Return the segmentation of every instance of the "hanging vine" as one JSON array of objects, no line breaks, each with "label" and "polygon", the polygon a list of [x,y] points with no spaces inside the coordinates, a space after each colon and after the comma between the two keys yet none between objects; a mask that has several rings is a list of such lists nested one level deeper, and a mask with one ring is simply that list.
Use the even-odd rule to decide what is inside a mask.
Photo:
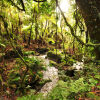
[{"label": "hanging vine", "polygon": [[61,13],[61,14],[63,17],[66,24],[69,28],[72,35],[73,36],[75,37],[77,41],[81,43],[82,45],[95,47],[99,47],[100,45],[100,43],[96,44],[90,43],[84,43],[81,39],[77,37],[72,26],[67,22],[69,21],[67,21],[65,16],[58,3],[58,0],[57,1],[57,5]]}]

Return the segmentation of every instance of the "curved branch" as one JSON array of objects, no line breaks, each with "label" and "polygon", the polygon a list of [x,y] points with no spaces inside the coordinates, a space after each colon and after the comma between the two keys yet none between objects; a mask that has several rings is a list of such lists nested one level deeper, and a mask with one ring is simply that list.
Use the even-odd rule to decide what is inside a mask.
[{"label": "curved branch", "polygon": [[34,0],[32,1],[39,2],[44,2],[48,0],[44,0],[38,1],[40,0]]},{"label": "curved branch", "polygon": [[22,78],[22,81],[21,86],[22,86],[26,75],[29,69],[29,65],[25,62],[23,58],[19,53],[14,46],[12,41],[10,37],[10,35],[7,28],[8,28],[8,24],[7,23],[4,19],[3,16],[0,15],[0,17],[2,20],[4,24],[4,27],[8,36],[9,41],[12,47],[19,57],[21,61],[25,64],[26,68],[26,72],[25,70],[24,74]]},{"label": "curved branch", "polygon": [[57,5],[58,7],[61,13],[61,14],[63,17],[66,24],[69,28],[71,32],[72,35],[83,45],[85,45],[85,43],[77,37],[74,33],[74,31],[72,27],[68,22],[66,19],[66,18],[63,12],[58,4]]},{"label": "curved branch", "polygon": [[11,4],[17,8],[18,10],[25,11],[25,7],[23,1],[24,0],[21,0],[21,4],[23,8],[18,7],[12,0],[9,0]]},{"label": "curved branch", "polygon": [[81,43],[82,45],[89,46],[94,46],[92,47],[100,46],[100,43],[96,44],[88,43],[84,43],[81,39],[76,36],[72,27],[68,22],[69,21],[67,21],[65,16],[58,3],[57,1],[57,5],[61,13],[61,14],[63,17],[66,24],[69,28],[72,35],[73,36],[75,37],[77,41]]},{"label": "curved branch", "polygon": [[21,2],[22,7],[25,12],[25,8],[23,0],[20,0]]},{"label": "curved branch", "polygon": [[27,67],[29,65],[27,64],[19,53],[14,46],[11,40],[9,33],[7,29],[8,26],[7,21],[6,23],[3,17],[3,16],[0,15],[0,17],[2,20],[4,24],[4,27],[8,36],[9,40],[9,41],[11,44],[11,45],[20,58]]}]

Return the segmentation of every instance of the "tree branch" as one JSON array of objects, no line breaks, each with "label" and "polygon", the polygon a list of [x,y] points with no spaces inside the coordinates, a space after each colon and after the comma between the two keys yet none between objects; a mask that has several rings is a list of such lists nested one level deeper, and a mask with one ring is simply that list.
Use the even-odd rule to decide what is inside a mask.
[{"label": "tree branch", "polygon": [[44,0],[38,1],[40,0],[34,0],[32,1],[39,2],[44,2],[48,0]]},{"label": "tree branch", "polygon": [[[68,22],[66,19],[65,15],[64,15],[63,11],[61,9],[57,1],[57,5],[61,13],[61,14],[64,19],[64,20],[67,26],[68,26],[73,37],[74,36],[78,42],[80,42],[82,45],[85,45],[85,46],[92,46],[92,47],[100,46],[100,43],[97,44],[92,44],[92,43],[85,43],[79,38],[75,34],[73,29],[71,25]],[[58,0],[57,0],[58,1]]]},{"label": "tree branch", "polygon": [[25,11],[25,7],[23,1],[24,0],[20,0],[21,2],[22,8],[18,7],[12,0],[9,0],[11,4],[17,8],[18,10]]},{"label": "tree branch", "polygon": [[0,15],[0,17],[2,20],[4,24],[4,27],[8,36],[9,41],[12,47],[19,57],[21,61],[25,64],[26,68],[26,72],[25,70],[23,77],[22,78],[21,86],[22,86],[26,75],[29,69],[29,65],[25,62],[23,58],[19,53],[14,46],[12,41],[10,37],[10,35],[7,28],[8,28],[8,24],[7,23],[4,19],[3,16]]},{"label": "tree branch", "polygon": [[25,8],[23,0],[19,0],[21,1],[21,5],[22,5],[24,12],[25,10]]}]

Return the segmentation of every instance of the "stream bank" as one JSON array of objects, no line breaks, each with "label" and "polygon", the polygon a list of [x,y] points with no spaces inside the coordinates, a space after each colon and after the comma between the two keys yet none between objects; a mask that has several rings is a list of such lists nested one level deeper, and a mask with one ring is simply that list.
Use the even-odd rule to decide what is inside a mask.
[{"label": "stream bank", "polygon": [[[35,56],[39,59],[39,58],[42,59],[47,66],[46,71],[43,71],[43,79],[46,80],[50,80],[50,82],[48,82],[43,86],[39,92],[40,92],[41,94],[42,92],[45,97],[56,85],[59,79],[58,73],[58,69],[53,66],[50,66],[49,60],[50,61],[48,58],[45,57],[48,55],[44,54],[46,55]],[[31,57],[30,55],[29,57]]]},{"label": "stream bank", "polygon": [[[48,82],[40,89],[39,93],[43,93],[43,96],[47,96],[48,93],[56,86],[58,81],[59,81],[59,74],[58,76],[59,71],[57,67],[52,65],[51,67],[50,62],[52,60],[47,57],[47,52],[46,54],[41,54],[43,55],[34,56],[36,57],[39,59],[42,59],[47,66],[45,71],[43,71],[43,79],[46,80],[50,80],[50,82]],[[75,71],[79,71],[83,69],[83,62],[78,62],[77,60],[77,62],[72,65],[74,66],[69,66],[72,68],[72,72],[74,69]],[[34,55],[30,55],[32,56],[28,56],[31,57]],[[69,71],[70,73],[69,74],[73,73]]]}]

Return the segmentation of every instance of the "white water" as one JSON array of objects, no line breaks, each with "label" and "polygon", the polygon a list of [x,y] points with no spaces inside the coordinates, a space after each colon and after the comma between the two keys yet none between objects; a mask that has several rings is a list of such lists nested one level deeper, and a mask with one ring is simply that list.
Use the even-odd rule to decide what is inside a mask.
[{"label": "white water", "polygon": [[78,71],[83,69],[84,63],[82,62],[77,62],[73,64],[73,67]]},{"label": "white water", "polygon": [[73,64],[73,67],[78,71],[83,69],[84,65],[84,60],[85,58],[83,54],[82,62],[78,62],[77,60],[77,62]]},{"label": "white water", "polygon": [[46,71],[43,71],[43,79],[50,80],[51,80],[51,82],[47,82],[42,88],[40,91],[42,94],[43,92],[44,97],[45,96],[55,87],[57,83],[59,78],[58,75],[58,69],[52,66],[49,66],[49,59],[46,58],[47,55],[41,55],[37,57],[43,59],[45,63],[47,66]]}]

